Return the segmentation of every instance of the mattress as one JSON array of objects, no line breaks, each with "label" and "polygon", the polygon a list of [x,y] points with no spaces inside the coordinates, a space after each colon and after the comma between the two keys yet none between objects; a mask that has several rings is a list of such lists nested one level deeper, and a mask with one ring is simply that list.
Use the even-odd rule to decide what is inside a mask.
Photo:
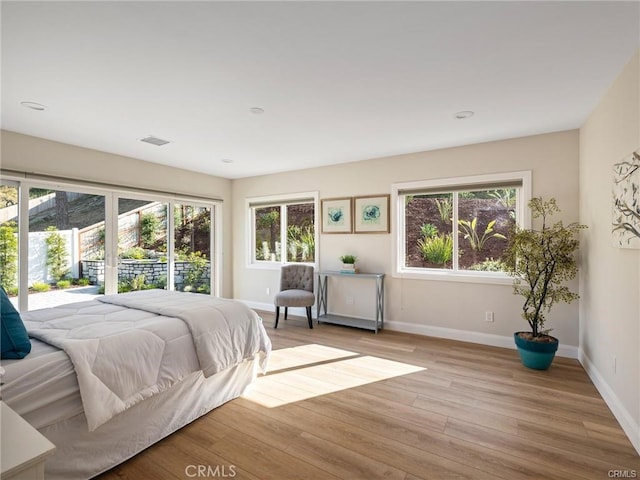
[{"label": "mattress", "polygon": [[83,412],[83,408],[78,385],[74,368],[69,358],[65,352],[55,347],[35,339],[31,339],[32,345],[32,350],[24,359],[14,360],[1,360],[6,372],[3,378],[2,399],[35,428],[39,429],[75,416]]}]

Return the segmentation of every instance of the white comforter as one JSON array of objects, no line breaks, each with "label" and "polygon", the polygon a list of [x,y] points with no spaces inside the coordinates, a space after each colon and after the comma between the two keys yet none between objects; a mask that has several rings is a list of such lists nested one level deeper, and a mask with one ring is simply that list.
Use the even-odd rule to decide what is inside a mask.
[{"label": "white comforter", "polygon": [[193,371],[202,370],[207,377],[259,354],[264,371],[272,345],[258,315],[242,303],[208,296],[161,290],[148,290],[124,294],[104,296],[95,301],[76,303],[27,313],[22,316],[30,335],[64,350],[74,364],[89,429],[94,430],[114,416],[142,400],[167,389]]}]

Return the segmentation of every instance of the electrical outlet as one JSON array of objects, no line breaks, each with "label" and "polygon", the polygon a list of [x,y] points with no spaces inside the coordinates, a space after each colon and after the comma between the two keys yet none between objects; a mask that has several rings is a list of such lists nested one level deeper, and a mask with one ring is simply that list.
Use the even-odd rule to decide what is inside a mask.
[{"label": "electrical outlet", "polygon": [[490,311],[486,311],[485,314],[485,321],[488,322],[494,322],[494,312]]},{"label": "electrical outlet", "polygon": [[354,297],[352,296],[346,296],[346,304],[351,305],[355,304],[354,303]]},{"label": "electrical outlet", "polygon": [[269,295],[270,295],[270,289],[268,286],[266,289],[266,294]]}]

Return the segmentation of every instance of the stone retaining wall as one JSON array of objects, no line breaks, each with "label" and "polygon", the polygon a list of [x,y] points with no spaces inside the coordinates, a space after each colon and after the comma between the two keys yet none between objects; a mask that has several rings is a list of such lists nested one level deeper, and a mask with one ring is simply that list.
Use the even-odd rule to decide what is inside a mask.
[{"label": "stone retaining wall", "polygon": [[[118,281],[130,280],[140,275],[145,275],[145,284],[156,284],[162,286],[166,285],[167,271],[167,262],[155,261],[123,260],[119,266]],[[104,284],[104,261],[100,260],[82,260],[82,278],[88,278],[92,284]],[[184,279],[191,267],[191,262],[181,261],[174,262],[174,278],[176,289],[181,290],[184,286]],[[200,284],[209,284],[210,280],[210,262],[207,262],[206,268],[201,280]]]}]

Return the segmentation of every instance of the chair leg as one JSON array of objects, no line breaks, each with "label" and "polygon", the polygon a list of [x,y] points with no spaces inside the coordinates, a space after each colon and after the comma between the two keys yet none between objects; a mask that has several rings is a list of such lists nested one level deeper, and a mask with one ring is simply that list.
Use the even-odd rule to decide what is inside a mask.
[{"label": "chair leg", "polygon": [[311,308],[312,307],[308,306],[306,308],[307,317],[310,329],[313,329],[313,324],[312,319]]},{"label": "chair leg", "polygon": [[276,306],[276,313],[275,324],[274,328],[277,329],[279,318],[280,311],[280,307],[278,306]]},{"label": "chair leg", "polygon": [[288,307],[285,306],[284,309],[285,309],[284,312],[284,319],[287,320],[288,311]]}]

